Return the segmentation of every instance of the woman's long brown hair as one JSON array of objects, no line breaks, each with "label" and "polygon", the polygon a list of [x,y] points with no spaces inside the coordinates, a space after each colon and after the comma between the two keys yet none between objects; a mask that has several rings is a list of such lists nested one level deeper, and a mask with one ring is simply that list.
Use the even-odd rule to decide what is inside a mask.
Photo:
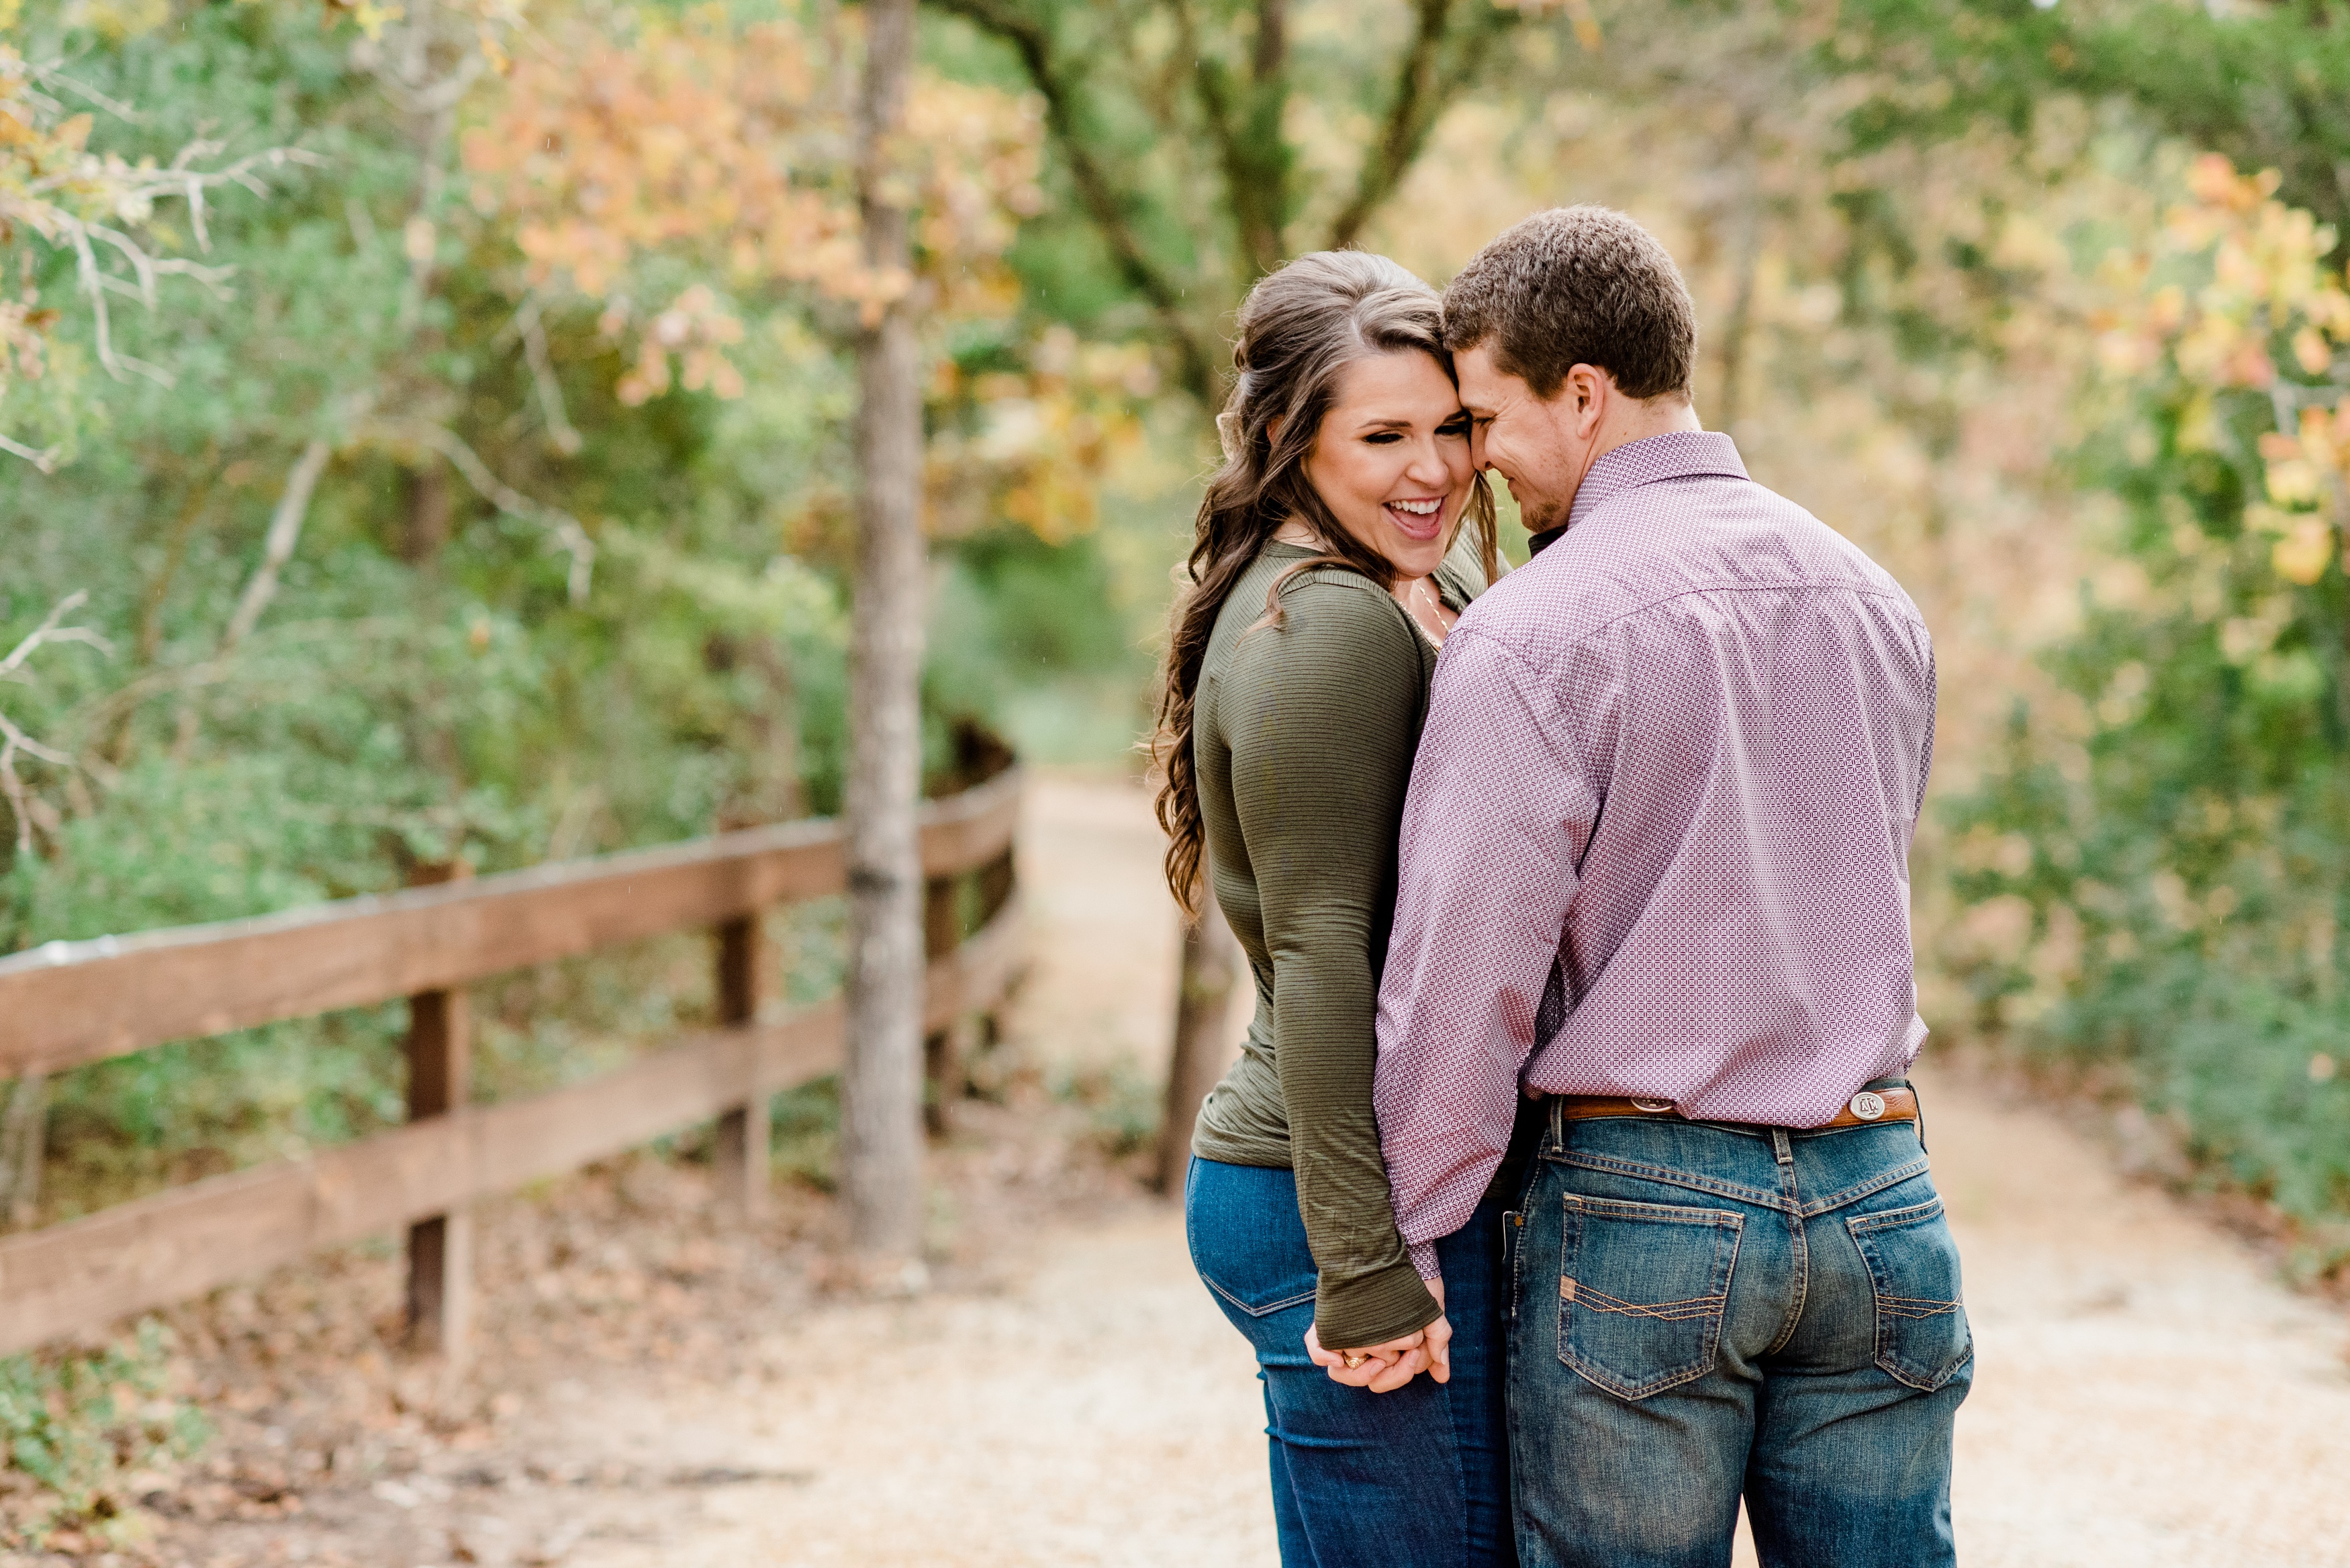
[{"label": "woman's long brown hair", "polygon": [[[1280,588],[1307,566],[1332,566],[1352,569],[1387,588],[1395,580],[1392,565],[1338,524],[1307,477],[1305,468],[1346,366],[1373,354],[1426,352],[1452,375],[1451,358],[1442,346],[1440,296],[1393,260],[1366,252],[1311,253],[1258,281],[1238,312],[1234,383],[1216,423],[1226,460],[1208,482],[1172,623],[1151,752],[1162,778],[1155,810],[1170,840],[1164,864],[1169,886],[1186,912],[1196,916],[1205,837],[1193,758],[1194,701],[1207,646],[1223,604],[1273,534],[1293,518],[1305,522],[1323,542],[1326,553],[1285,574],[1268,597],[1268,618],[1278,622]],[[1459,524],[1473,523],[1487,579],[1499,576],[1493,500],[1481,474]]]}]

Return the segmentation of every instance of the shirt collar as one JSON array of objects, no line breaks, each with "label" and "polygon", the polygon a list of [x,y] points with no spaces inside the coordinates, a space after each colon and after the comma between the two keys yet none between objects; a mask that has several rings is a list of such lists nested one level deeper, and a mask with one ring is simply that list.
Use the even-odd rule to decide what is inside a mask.
[{"label": "shirt collar", "polygon": [[1572,505],[1566,528],[1579,524],[1588,514],[1624,491],[1664,480],[1703,475],[1750,478],[1731,438],[1725,433],[1707,431],[1672,431],[1626,443],[1601,456],[1585,476]]}]

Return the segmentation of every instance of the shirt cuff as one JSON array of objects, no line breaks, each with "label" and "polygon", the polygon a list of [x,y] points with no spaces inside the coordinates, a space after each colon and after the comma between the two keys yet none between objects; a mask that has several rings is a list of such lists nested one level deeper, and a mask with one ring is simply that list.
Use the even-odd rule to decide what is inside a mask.
[{"label": "shirt cuff", "polygon": [[1315,1317],[1317,1336],[1326,1349],[1358,1349],[1384,1344],[1414,1334],[1442,1315],[1442,1310],[1419,1279],[1400,1260],[1374,1272],[1340,1283],[1326,1272],[1320,1282]]},{"label": "shirt cuff", "polygon": [[1423,1281],[1440,1278],[1441,1273],[1434,1241],[1409,1243],[1407,1249],[1411,1262]]}]

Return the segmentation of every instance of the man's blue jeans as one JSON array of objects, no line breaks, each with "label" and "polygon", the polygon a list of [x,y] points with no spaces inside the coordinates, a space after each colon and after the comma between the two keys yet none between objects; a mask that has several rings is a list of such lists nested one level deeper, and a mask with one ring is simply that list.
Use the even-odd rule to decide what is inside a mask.
[{"label": "man's blue jeans", "polygon": [[1520,1559],[1533,1568],[1728,1568],[1741,1493],[1765,1568],[1925,1568],[1955,1563],[1949,1501],[1953,1416],[1970,1382],[1972,1345],[1961,1299],[1959,1259],[1913,1122],[1802,1132],[1652,1117],[1554,1118],[1512,1232],[1509,1407]]},{"label": "man's blue jeans", "polygon": [[1272,1489],[1283,1568],[1513,1568],[1502,1390],[1501,1204],[1482,1206],[1467,1227],[1438,1245],[1451,1324],[1451,1382],[1440,1386],[1424,1375],[1399,1390],[1380,1395],[1336,1383],[1306,1355],[1302,1337],[1313,1321],[1316,1272],[1298,1210],[1295,1179],[1289,1171],[1193,1158],[1186,1181],[1186,1228],[1194,1263],[1216,1301],[1256,1352],[1267,1415]]}]

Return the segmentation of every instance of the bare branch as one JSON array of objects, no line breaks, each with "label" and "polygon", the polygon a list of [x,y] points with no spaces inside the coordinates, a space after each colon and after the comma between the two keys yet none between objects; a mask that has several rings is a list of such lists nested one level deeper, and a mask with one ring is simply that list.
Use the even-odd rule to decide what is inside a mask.
[{"label": "bare branch", "polygon": [[574,605],[586,601],[597,546],[581,524],[569,514],[525,495],[503,483],[464,441],[444,427],[424,421],[383,419],[366,421],[358,431],[363,436],[427,446],[447,459],[481,497],[508,514],[547,527],[554,545],[567,552],[570,558],[567,584],[569,598]]},{"label": "bare branch", "polygon": [[566,457],[580,452],[584,440],[569,421],[558,379],[555,376],[543,322],[543,300],[535,291],[526,298],[507,329],[520,338],[542,412],[547,425],[550,443]]},{"label": "bare branch", "polygon": [[[10,809],[16,831],[16,847],[20,855],[32,848],[30,797],[16,767],[20,755],[70,768],[74,763],[72,756],[35,740],[4,712],[0,712],[0,798],[5,798]],[[107,651],[111,645],[89,628],[65,625],[65,618],[88,601],[87,591],[77,591],[57,603],[45,618],[0,661],[0,679],[23,680],[22,671],[34,653],[45,646],[78,642]]]},{"label": "bare branch", "polygon": [[75,592],[57,603],[36,628],[19,642],[5,659],[0,659],[0,674],[12,674],[21,669],[37,649],[52,643],[78,642],[110,650],[110,643],[87,628],[63,626],[64,618],[88,602],[87,590]]},{"label": "bare branch", "polygon": [[[90,182],[90,171],[78,166],[30,183],[20,192],[0,197],[0,222],[17,217],[51,242],[71,246],[80,290],[90,301],[95,344],[101,366],[118,381],[136,373],[168,388],[174,379],[161,368],[120,352],[114,347],[108,293],[132,294],[151,310],[157,304],[155,278],[165,274],[191,276],[220,298],[233,269],[154,255],[122,230],[82,219],[53,200],[54,194]],[[200,243],[209,245],[202,207],[203,191],[212,186],[231,182],[259,194],[265,191],[255,171],[288,165],[321,166],[324,159],[296,148],[272,148],[215,171],[199,171],[187,166],[193,158],[217,152],[220,143],[198,140],[186,146],[169,169],[108,165],[102,182],[107,202],[115,212],[136,212],[155,202],[177,197],[189,202]],[[92,240],[101,240],[120,254],[136,279],[135,286],[100,268]],[[2,449],[30,459],[32,455],[12,442]]]},{"label": "bare branch", "polygon": [[1378,140],[1367,150],[1355,192],[1331,226],[1329,248],[1350,246],[1416,162],[1439,116],[1459,88],[1479,70],[1494,40],[1519,19],[1516,11],[1488,5],[1464,27],[1449,67],[1442,59],[1458,0],[1415,0],[1416,26],[1412,38],[1397,63],[1388,115]]},{"label": "bare branch", "polygon": [[46,63],[26,61],[24,68],[36,79],[64,87],[130,123],[145,124],[148,119],[126,104],[113,99],[63,73],[54,61]]},{"label": "bare branch", "polygon": [[219,645],[221,657],[234,649],[252,630],[276,590],[281,570],[296,548],[312,495],[333,451],[327,441],[316,438],[307,445],[291,471],[265,536],[262,558],[239,601]]},{"label": "bare branch", "polygon": [[1252,277],[1274,271],[1283,260],[1287,152],[1279,132],[1283,30],[1277,0],[1267,0],[1259,22],[1253,80],[1243,88],[1222,61],[1201,47],[1189,0],[1176,0],[1173,8],[1181,52],[1192,59],[1194,93],[1219,153],[1237,240]]},{"label": "bare branch", "polygon": [[0,450],[32,462],[39,472],[46,473],[54,472],[57,459],[62,449],[57,445],[45,449],[36,449],[0,433]]}]

